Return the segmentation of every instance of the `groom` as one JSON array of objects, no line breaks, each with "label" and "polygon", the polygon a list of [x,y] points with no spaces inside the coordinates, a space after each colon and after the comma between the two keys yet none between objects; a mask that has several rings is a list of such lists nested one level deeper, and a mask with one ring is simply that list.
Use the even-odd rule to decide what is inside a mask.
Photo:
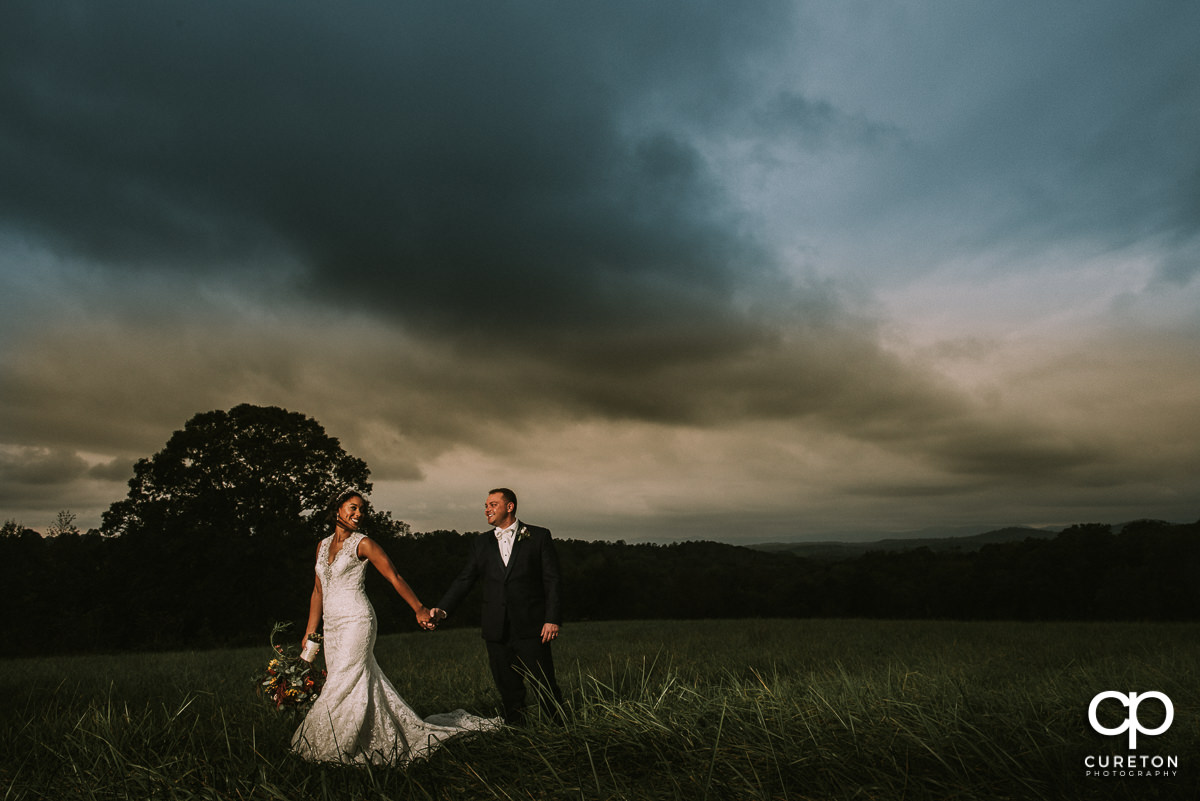
[{"label": "groom", "polygon": [[523,724],[526,698],[525,676],[532,678],[538,701],[553,721],[561,723],[562,696],[555,679],[550,643],[558,637],[561,621],[558,560],[549,530],[517,520],[517,499],[512,489],[500,488],[489,491],[485,504],[485,516],[494,529],[473,538],[467,563],[430,615],[438,622],[454,611],[478,579],[483,577],[482,636],[486,643],[491,672],[502,699],[505,721],[512,726]]}]

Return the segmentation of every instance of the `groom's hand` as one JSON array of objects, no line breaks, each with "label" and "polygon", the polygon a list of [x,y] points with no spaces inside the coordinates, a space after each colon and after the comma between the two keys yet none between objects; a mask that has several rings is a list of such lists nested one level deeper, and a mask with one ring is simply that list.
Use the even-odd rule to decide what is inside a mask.
[{"label": "groom's hand", "polygon": [[431,619],[434,625],[448,617],[448,613],[444,610],[439,608],[432,608],[430,611]]},{"label": "groom's hand", "polygon": [[559,626],[551,623],[544,623],[541,634],[541,639],[542,643],[547,643],[557,638],[559,631]]},{"label": "groom's hand", "polygon": [[432,619],[431,611],[422,605],[416,612],[416,620],[419,626],[423,629],[428,630],[433,628],[435,624]]}]

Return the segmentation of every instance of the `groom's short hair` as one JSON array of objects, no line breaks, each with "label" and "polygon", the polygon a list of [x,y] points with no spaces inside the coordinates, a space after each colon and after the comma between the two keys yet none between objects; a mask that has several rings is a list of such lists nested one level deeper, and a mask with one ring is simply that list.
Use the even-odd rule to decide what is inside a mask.
[{"label": "groom's short hair", "polygon": [[487,495],[496,494],[501,494],[504,498],[506,503],[512,503],[514,507],[514,512],[517,507],[517,498],[515,492],[509,488],[502,488],[491,489]]}]

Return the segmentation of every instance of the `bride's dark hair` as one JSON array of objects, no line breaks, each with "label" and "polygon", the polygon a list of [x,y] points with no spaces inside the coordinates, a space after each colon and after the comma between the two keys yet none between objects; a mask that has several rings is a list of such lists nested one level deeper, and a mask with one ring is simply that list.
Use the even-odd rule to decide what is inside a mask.
[{"label": "bride's dark hair", "polygon": [[324,519],[329,527],[336,526],[338,509],[350,498],[357,497],[363,502],[363,518],[368,517],[370,510],[370,504],[363,492],[355,487],[347,487],[338,494],[331,502],[324,515]]}]

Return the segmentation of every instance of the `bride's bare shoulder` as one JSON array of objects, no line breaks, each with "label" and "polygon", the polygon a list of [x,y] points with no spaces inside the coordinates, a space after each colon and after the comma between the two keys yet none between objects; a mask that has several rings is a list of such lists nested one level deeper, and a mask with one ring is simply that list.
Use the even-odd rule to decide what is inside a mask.
[{"label": "bride's bare shoulder", "polygon": [[362,533],[359,538],[355,551],[357,556],[361,559],[366,559],[370,557],[371,553],[379,548],[378,544],[368,536]]}]

